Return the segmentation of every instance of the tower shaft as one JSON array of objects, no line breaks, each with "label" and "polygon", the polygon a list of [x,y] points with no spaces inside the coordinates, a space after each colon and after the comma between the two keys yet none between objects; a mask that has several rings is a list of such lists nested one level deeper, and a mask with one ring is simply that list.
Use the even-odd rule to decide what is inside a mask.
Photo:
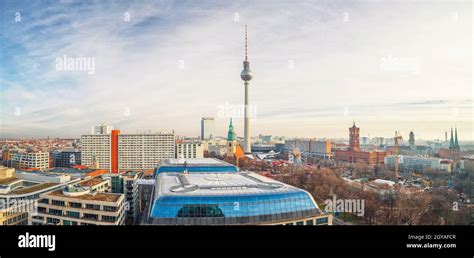
[{"label": "tower shaft", "polygon": [[247,153],[251,153],[250,136],[250,121],[249,117],[250,113],[249,100],[249,85],[248,81],[244,81],[245,91],[245,96],[244,103],[245,107],[244,112],[244,152]]}]

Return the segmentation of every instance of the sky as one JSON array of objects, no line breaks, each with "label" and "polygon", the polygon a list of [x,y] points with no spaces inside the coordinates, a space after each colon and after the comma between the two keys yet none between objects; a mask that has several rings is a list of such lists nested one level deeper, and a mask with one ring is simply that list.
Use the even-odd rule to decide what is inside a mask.
[{"label": "sky", "polygon": [[[45,137],[79,137],[90,132],[91,125],[106,123],[129,133],[149,131],[175,131],[177,135],[196,136],[200,135],[200,121],[203,116],[215,116],[218,135],[225,135],[231,116],[237,136],[243,136],[243,119],[241,109],[244,97],[244,87],[240,75],[244,53],[244,26],[248,25],[248,46],[250,66],[254,76],[250,82],[251,134],[283,135],[289,137],[348,138],[348,129],[354,121],[361,129],[361,136],[391,137],[397,129],[407,138],[410,131],[414,131],[416,139],[444,139],[444,132],[456,125],[460,140],[474,140],[474,123],[472,45],[472,5],[470,1],[298,1],[285,0],[227,1],[111,1],[30,1],[0,0],[0,138]],[[81,58],[92,66],[85,67],[73,62]]]}]

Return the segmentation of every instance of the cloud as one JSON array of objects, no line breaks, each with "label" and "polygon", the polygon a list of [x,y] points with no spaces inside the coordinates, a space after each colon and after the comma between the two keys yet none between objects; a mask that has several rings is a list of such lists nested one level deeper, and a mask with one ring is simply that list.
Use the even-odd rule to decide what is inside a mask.
[{"label": "cloud", "polygon": [[[91,125],[101,122],[113,124],[125,131],[169,131],[175,129],[179,134],[198,135],[200,116],[217,114],[218,106],[227,103],[241,103],[243,99],[243,85],[239,77],[243,56],[243,24],[249,24],[249,50],[251,67],[255,75],[251,83],[251,101],[258,106],[259,118],[252,125],[252,133],[294,134],[294,125],[304,123],[306,129],[297,133],[310,135],[328,132],[327,137],[346,136],[347,121],[354,119],[372,121],[374,117],[387,119],[380,132],[391,131],[414,120],[435,120],[440,122],[439,127],[425,128],[427,136],[434,136],[455,121],[465,124],[464,132],[472,131],[472,109],[455,101],[470,96],[472,87],[471,60],[470,16],[469,8],[460,3],[451,4],[448,12],[443,3],[392,3],[333,1],[280,1],[271,3],[266,1],[238,1],[230,2],[202,1],[198,3],[182,1],[103,1],[93,2],[67,1],[56,3],[7,1],[2,16],[0,53],[4,56],[0,69],[2,106],[0,116],[3,137],[28,136],[46,136],[75,137],[88,132]],[[55,59],[64,55],[95,58],[96,70],[94,76],[82,71],[55,71]],[[381,60],[388,57],[418,57],[419,75],[403,69],[392,71],[380,70]],[[218,119],[219,134],[224,135],[228,118]],[[15,10],[23,13],[21,22],[13,21]],[[242,134],[242,122],[238,118],[235,124],[238,133]],[[321,126],[342,128],[337,134]],[[15,116],[16,107],[22,108],[21,117]],[[452,12],[458,12],[458,20],[452,20]],[[124,21],[125,12],[130,14],[130,21]],[[239,15],[239,21],[234,21],[235,13]],[[343,21],[346,12],[350,20]],[[348,115],[344,116],[344,109],[349,109]]]}]

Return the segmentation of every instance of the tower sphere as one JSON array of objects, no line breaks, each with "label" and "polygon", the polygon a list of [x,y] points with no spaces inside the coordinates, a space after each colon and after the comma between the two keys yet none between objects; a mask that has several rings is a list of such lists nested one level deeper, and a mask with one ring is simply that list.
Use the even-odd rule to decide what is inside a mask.
[{"label": "tower sphere", "polygon": [[[250,69],[249,68],[244,66],[244,68],[241,73],[241,75],[240,75],[242,80],[245,81],[250,81],[252,79],[253,75]],[[245,66],[245,61],[244,64]]]}]

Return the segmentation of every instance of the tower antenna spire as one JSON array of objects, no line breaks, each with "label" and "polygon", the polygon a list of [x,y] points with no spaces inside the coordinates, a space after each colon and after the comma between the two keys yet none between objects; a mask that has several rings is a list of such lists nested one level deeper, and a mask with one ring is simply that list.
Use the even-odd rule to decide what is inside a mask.
[{"label": "tower antenna spire", "polygon": [[248,58],[248,44],[247,29],[247,25],[245,25],[245,59],[247,62]]}]

